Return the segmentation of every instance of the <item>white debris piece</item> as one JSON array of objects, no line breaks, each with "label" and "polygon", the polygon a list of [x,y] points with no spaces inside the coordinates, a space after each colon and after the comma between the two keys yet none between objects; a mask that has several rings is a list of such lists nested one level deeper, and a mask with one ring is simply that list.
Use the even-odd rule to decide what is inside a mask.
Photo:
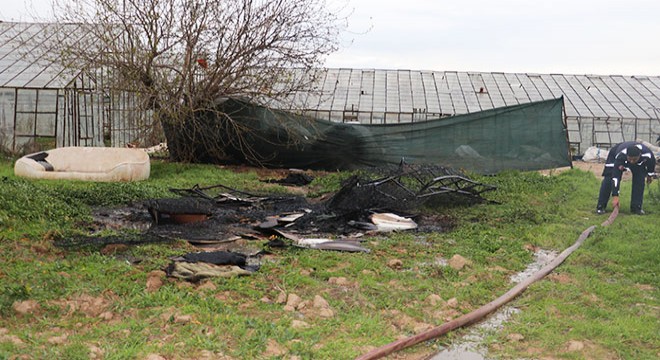
[{"label": "white debris piece", "polygon": [[405,230],[416,229],[418,225],[411,219],[407,218],[391,213],[378,213],[371,215],[370,220],[377,226],[378,230],[384,232]]}]

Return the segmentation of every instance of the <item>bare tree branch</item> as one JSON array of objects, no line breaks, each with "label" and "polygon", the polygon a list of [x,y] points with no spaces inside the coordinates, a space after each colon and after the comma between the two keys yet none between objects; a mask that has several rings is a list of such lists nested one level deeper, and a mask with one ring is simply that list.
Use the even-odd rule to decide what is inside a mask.
[{"label": "bare tree branch", "polygon": [[[340,32],[345,29],[345,18],[329,9],[324,0],[55,0],[55,15],[59,24],[78,24],[81,37],[76,41],[57,40],[61,62],[92,74],[102,70],[110,74],[104,86],[116,91],[127,91],[139,97],[142,110],[153,112],[155,118],[162,123],[169,140],[185,127],[195,126],[198,115],[216,111],[215,103],[219,98],[238,97],[261,103],[271,101],[286,103],[292,99],[292,94],[309,87],[314,78],[314,69],[319,68],[327,55],[337,50]],[[247,128],[235,122],[228,114],[215,114],[238,139],[230,139],[250,155],[249,144],[241,137]],[[210,151],[221,153],[226,143],[203,145]],[[178,160],[192,160],[187,152],[192,151],[183,149]],[[199,141],[187,129],[192,140]]]}]

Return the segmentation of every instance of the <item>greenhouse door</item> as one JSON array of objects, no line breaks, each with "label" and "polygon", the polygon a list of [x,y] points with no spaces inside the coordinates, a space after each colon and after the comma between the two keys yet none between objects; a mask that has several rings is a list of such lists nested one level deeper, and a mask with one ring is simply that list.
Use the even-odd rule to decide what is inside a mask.
[{"label": "greenhouse door", "polygon": [[102,105],[99,95],[89,90],[73,89],[66,89],[63,104],[63,109],[65,116],[64,127],[62,132],[63,136],[63,146],[103,146]]}]

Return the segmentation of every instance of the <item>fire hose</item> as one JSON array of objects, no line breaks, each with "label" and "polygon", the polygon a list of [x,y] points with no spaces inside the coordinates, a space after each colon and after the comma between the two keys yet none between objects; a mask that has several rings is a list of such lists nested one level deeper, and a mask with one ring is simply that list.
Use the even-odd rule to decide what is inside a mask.
[{"label": "fire hose", "polygon": [[[546,276],[562,263],[569,255],[579,248],[596,227],[594,224],[582,232],[574,244],[560,253],[556,258],[527,279],[521,282],[499,297],[495,300],[467,314],[421,333],[413,336],[395,341],[373,350],[363,355],[359,356],[356,360],[365,360],[378,359],[400,350],[404,349],[422,342],[430,340],[443,335],[455,329],[475,323],[498,309],[515,298],[532,284]],[[619,214],[619,206],[615,206],[608,219],[600,225],[604,227],[611,225]]]}]

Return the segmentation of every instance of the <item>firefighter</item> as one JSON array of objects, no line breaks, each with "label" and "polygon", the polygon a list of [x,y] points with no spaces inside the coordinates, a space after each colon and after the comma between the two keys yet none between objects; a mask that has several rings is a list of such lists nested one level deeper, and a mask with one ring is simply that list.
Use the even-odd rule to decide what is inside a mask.
[{"label": "firefighter", "polygon": [[601,185],[596,212],[599,214],[604,214],[610,195],[612,196],[613,207],[619,206],[619,194],[622,175],[624,171],[629,170],[632,172],[632,190],[630,206],[631,213],[641,215],[645,214],[642,208],[643,198],[644,194],[645,182],[650,184],[655,175],[655,165],[656,161],[654,155],[650,149],[642,144],[637,143],[633,141],[628,141],[617,144],[610,149],[602,175],[603,179]]}]

